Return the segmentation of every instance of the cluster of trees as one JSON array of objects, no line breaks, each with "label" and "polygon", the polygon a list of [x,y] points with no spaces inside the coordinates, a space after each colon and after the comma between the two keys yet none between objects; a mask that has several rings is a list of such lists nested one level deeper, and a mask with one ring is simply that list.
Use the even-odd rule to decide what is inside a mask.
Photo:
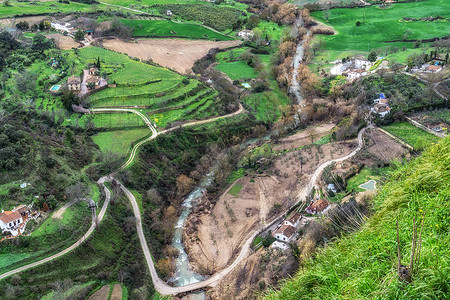
[{"label": "cluster of trees", "polygon": [[17,29],[24,31],[30,30],[33,32],[35,32],[39,30],[41,31],[48,30],[51,28],[51,22],[47,20],[43,20],[38,24],[34,24],[30,26],[30,24],[26,21],[21,21],[19,22],[15,25]]},{"label": "cluster of trees", "polygon": [[174,16],[187,20],[193,20],[202,22],[205,25],[220,31],[224,31],[228,29],[238,29],[243,23],[242,16],[246,16],[246,14],[234,8],[229,7],[217,6],[206,4],[192,4],[171,4],[155,5],[151,7],[156,9],[162,14],[166,14],[167,10],[171,10]]}]

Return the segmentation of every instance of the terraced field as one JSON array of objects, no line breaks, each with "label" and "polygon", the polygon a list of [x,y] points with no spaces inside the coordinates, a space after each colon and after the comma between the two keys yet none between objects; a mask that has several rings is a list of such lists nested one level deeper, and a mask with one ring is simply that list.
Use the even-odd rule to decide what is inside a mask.
[{"label": "terraced field", "polygon": [[[182,122],[187,120],[208,118],[224,113],[223,109],[217,98],[217,92],[195,79],[185,77],[167,69],[147,64],[131,59],[125,55],[99,48],[92,47],[80,49],[77,53],[71,51],[69,57],[75,61],[80,73],[81,68],[93,63],[100,59],[101,63],[100,73],[107,78],[109,83],[113,83],[116,87],[108,87],[89,96],[88,101],[93,108],[129,108],[138,110],[144,114],[160,128],[175,125],[174,122]],[[142,136],[140,128],[145,129],[147,126],[139,116],[129,113],[97,113],[88,115],[73,114],[70,121],[73,125],[77,124],[82,127],[89,127],[104,128],[107,132],[99,133],[92,138],[105,151],[112,148],[110,141],[111,136],[126,136],[127,132],[132,133],[136,132],[135,136]],[[120,140],[124,143],[113,147],[127,150],[134,140],[128,137]]]}]

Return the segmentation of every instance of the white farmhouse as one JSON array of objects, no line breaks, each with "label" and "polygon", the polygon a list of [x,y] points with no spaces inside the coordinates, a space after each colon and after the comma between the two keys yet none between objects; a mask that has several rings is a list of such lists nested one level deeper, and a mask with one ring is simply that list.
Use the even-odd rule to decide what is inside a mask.
[{"label": "white farmhouse", "polygon": [[301,213],[300,212],[296,212],[292,214],[289,217],[284,220],[284,225],[289,225],[296,228],[298,225],[302,217]]},{"label": "white farmhouse", "polygon": [[23,219],[21,213],[17,211],[3,211],[0,215],[0,227],[2,231],[16,231],[23,222]]},{"label": "white farmhouse", "polygon": [[272,233],[272,236],[276,238],[278,240],[284,242],[288,242],[294,238],[296,233],[296,228],[290,225],[283,225],[280,227]]},{"label": "white farmhouse", "polygon": [[249,39],[247,38],[252,38],[254,35],[253,31],[246,29],[244,30],[242,30],[237,33],[238,36],[244,38]]}]

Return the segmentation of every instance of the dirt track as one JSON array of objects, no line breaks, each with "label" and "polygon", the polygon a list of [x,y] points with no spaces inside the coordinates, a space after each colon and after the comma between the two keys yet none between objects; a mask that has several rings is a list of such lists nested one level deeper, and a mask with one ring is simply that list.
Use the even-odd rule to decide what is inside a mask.
[{"label": "dirt track", "polygon": [[204,40],[163,39],[140,39],[136,42],[127,42],[116,39],[103,40],[103,46],[108,49],[118,52],[127,54],[133,57],[137,57],[143,60],[147,60],[151,59],[155,62],[163,66],[174,70],[181,73],[190,73],[195,61],[206,55],[211,48],[226,48],[239,45],[242,41],[221,41],[217,42]]}]

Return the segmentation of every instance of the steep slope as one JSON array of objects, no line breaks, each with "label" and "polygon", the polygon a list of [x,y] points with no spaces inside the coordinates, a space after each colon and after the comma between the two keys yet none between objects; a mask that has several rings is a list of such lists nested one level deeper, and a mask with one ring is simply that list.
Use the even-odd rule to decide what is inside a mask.
[{"label": "steep slope", "polygon": [[[336,240],[318,253],[316,258],[307,259],[304,263],[304,270],[299,272],[296,276],[282,285],[280,291],[272,291],[265,298],[270,299],[420,299],[450,299],[450,250],[449,245],[450,205],[450,138],[447,137],[438,144],[432,146],[419,157],[408,164],[398,166],[391,176],[391,180],[382,189],[374,201],[375,212],[361,231]],[[409,266],[413,227],[413,217],[420,223],[425,212],[420,259],[417,272],[410,283],[402,283],[397,278],[397,262],[396,221],[398,218],[400,243],[403,264]]]}]

